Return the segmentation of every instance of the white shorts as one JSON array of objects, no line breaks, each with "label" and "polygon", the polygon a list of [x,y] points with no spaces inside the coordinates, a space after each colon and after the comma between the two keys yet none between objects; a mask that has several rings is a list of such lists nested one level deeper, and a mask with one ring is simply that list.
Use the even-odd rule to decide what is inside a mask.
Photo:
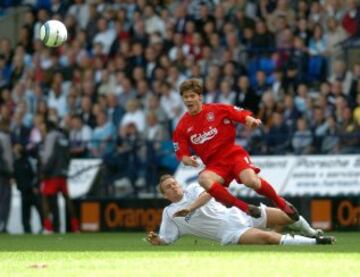
[{"label": "white shorts", "polygon": [[222,245],[229,244],[238,244],[240,239],[241,235],[251,228],[266,229],[267,218],[266,211],[267,206],[261,203],[260,206],[261,212],[261,216],[258,218],[254,218],[245,213],[237,208],[232,208],[229,215],[226,226],[224,226],[221,242]]}]

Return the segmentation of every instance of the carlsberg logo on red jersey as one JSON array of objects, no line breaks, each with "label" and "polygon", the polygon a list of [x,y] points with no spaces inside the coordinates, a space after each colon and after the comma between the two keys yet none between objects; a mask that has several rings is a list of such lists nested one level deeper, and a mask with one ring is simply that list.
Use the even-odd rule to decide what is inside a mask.
[{"label": "carlsberg logo on red jersey", "polygon": [[191,142],[194,144],[202,144],[207,141],[210,140],[215,137],[218,132],[219,131],[215,128],[213,128],[208,131],[206,131],[201,134],[195,134],[190,137]]}]

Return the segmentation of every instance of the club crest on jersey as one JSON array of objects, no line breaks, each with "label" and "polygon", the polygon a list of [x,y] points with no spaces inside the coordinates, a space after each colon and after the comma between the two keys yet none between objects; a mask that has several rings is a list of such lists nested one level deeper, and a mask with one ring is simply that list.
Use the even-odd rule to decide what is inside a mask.
[{"label": "club crest on jersey", "polygon": [[184,221],[185,219],[185,222],[189,223],[190,219],[191,221],[192,215],[196,212],[194,211],[192,212],[186,216],[185,215]]},{"label": "club crest on jersey", "polygon": [[214,113],[212,112],[208,112],[210,113],[207,113],[206,117],[207,115],[207,119],[209,122],[214,121],[215,117]]}]

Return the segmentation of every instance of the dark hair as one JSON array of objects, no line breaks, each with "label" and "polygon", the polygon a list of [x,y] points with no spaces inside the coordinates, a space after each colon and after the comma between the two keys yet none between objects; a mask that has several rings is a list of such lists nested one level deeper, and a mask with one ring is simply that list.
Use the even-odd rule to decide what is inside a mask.
[{"label": "dark hair", "polygon": [[193,78],[185,81],[180,84],[180,93],[182,96],[184,92],[188,91],[192,91],[200,95],[202,94],[202,85],[200,80],[198,79]]},{"label": "dark hair", "polygon": [[75,113],[75,115],[74,113],[71,117],[71,119],[79,119],[80,121],[84,121],[83,120],[80,114]]},{"label": "dark hair", "polygon": [[0,131],[7,133],[11,132],[10,131],[10,121],[7,119],[1,119],[0,122]]},{"label": "dark hair", "polygon": [[52,120],[48,120],[44,123],[46,124],[46,128],[47,132],[51,132],[49,131],[56,129],[54,130],[58,129],[57,123]]}]

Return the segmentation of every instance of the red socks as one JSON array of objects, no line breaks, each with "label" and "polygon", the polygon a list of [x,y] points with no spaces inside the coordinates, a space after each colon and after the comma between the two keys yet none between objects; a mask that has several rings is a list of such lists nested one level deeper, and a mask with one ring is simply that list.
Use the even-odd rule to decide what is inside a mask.
[{"label": "red socks", "polygon": [[[248,204],[241,200],[230,194],[227,189],[220,184],[215,182],[210,188],[207,192],[217,200],[227,206],[234,206],[238,208],[247,213],[248,213]],[[287,205],[284,199],[278,195],[272,186],[268,182],[261,178],[260,177],[261,182],[261,186],[256,192],[266,197],[272,201],[278,207],[282,210],[286,210]]]},{"label": "red socks", "polygon": [[79,221],[76,217],[72,217],[71,220],[71,231],[76,233],[79,232],[80,232],[80,226]]},{"label": "red socks", "polygon": [[287,206],[287,205],[284,199],[278,195],[274,189],[268,182],[261,178],[260,177],[261,183],[261,187],[257,190],[256,191],[257,193],[262,195],[273,201],[274,204],[282,210],[284,210]]},{"label": "red socks", "polygon": [[49,218],[45,218],[43,221],[43,227],[46,232],[53,232],[53,226],[51,220]]},{"label": "red socks", "polygon": [[220,184],[215,182],[210,188],[207,192],[217,200],[227,206],[234,206],[247,213],[248,213],[248,205],[247,203],[242,201],[229,193],[227,189]]},{"label": "red socks", "polygon": [[[80,232],[80,226],[79,221],[76,217],[72,217],[70,222],[71,224],[71,232]],[[53,232],[53,226],[51,221],[48,217],[46,220],[45,218],[43,222],[44,228],[44,230],[47,232]]]}]

